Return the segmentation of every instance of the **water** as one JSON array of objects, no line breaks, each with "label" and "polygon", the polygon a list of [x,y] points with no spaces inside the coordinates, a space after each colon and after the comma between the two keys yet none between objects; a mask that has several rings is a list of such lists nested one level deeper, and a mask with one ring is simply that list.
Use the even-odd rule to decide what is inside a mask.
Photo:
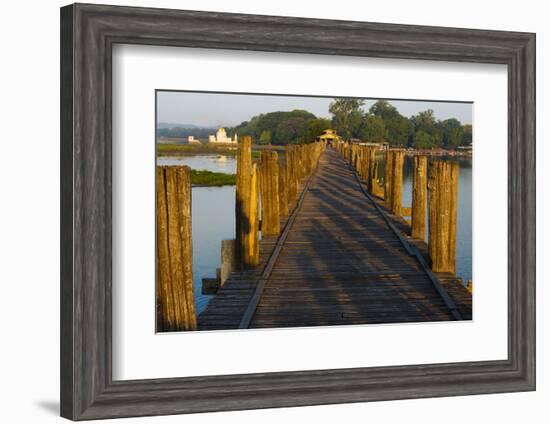
[{"label": "water", "polygon": [[[235,219],[234,214],[235,186],[225,186],[223,187],[193,187],[192,193],[193,271],[193,276],[197,313],[201,313],[213,296],[201,294],[202,278],[215,276],[215,271],[221,264],[221,240],[235,238]],[[464,282],[472,278],[472,173],[471,158],[459,158],[459,180],[457,222],[457,275],[462,278]],[[158,165],[186,165],[198,170],[207,170],[215,172],[236,173],[236,157],[215,155],[196,155],[198,156],[164,157],[158,157]],[[413,161],[411,157],[405,157],[403,176],[403,205],[410,207],[412,198]]]},{"label": "water", "polygon": [[[192,187],[192,229],[193,251],[193,278],[196,308],[198,314],[204,310],[208,302],[213,296],[201,294],[202,279],[206,277],[215,277],[216,268],[221,266],[221,239],[235,239],[235,186],[224,186],[222,187]],[[159,157],[157,161],[158,165],[185,165],[197,170],[206,170],[214,172],[236,173],[236,157],[215,155],[196,155],[198,156],[164,157]]]},{"label": "water", "polygon": [[157,164],[166,166],[179,165],[186,165],[196,170],[205,170],[213,172],[219,172],[232,174],[236,173],[236,159],[234,156],[220,155],[194,155],[190,156],[180,156],[168,157],[162,156],[157,159]]}]

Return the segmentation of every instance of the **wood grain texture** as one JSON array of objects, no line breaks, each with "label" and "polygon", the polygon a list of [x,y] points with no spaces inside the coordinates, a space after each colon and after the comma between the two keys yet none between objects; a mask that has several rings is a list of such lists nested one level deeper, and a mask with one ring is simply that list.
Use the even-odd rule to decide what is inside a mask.
[{"label": "wood grain texture", "polygon": [[458,197],[458,179],[459,169],[458,162],[436,160],[430,162],[428,176],[429,243],[428,248],[434,272],[447,272],[455,275],[456,269],[456,221]]},{"label": "wood grain texture", "polygon": [[423,240],[425,239],[426,219],[426,201],[427,179],[427,156],[414,156],[413,179],[413,184],[411,222],[411,236],[418,239]]},{"label": "wood grain texture", "polygon": [[192,243],[191,206],[191,169],[186,166],[156,166],[156,234],[157,260],[156,264],[157,310],[157,331],[174,331],[195,330],[197,326],[193,285],[193,275],[192,266],[193,262]]},{"label": "wood grain texture", "polygon": [[[307,19],[78,4],[61,9],[61,415],[71,419],[89,419],[259,408],[532,390],[535,384],[535,34],[525,33]],[[128,381],[112,381],[111,374],[111,259],[111,166],[111,52],[114,43],[120,43],[375,57],[506,64],[509,72],[508,193],[509,199],[509,256],[508,271],[509,297],[508,360],[406,366],[345,369]]]},{"label": "wood grain texture", "polygon": [[278,154],[274,151],[261,151],[261,163],[259,171],[260,183],[262,219],[262,235],[268,236],[280,234],[280,216],[279,193],[279,175]]}]

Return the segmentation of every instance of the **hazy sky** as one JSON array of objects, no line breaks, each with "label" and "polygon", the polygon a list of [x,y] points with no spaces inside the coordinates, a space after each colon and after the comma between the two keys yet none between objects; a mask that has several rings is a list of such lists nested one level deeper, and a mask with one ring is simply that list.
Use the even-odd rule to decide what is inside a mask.
[{"label": "hazy sky", "polygon": [[[330,118],[328,107],[333,98],[238,94],[228,94],[160,91],[157,94],[157,122],[177,124],[192,124],[200,126],[235,126],[258,114],[279,111],[290,111],[294,109],[304,109],[320,117]],[[390,103],[395,106],[402,115],[409,117],[427,109],[433,109],[435,117],[442,120],[450,118],[456,118],[464,124],[472,124],[472,103],[437,102],[394,100],[389,99]],[[364,109],[366,110],[378,99],[366,99]]]}]

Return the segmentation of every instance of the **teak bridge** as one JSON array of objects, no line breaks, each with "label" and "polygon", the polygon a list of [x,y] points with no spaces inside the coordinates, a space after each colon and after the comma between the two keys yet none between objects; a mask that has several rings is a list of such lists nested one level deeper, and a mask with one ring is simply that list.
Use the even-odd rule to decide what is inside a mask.
[{"label": "teak bridge", "polygon": [[[237,162],[236,212],[237,226],[236,240],[222,241],[222,265],[216,278],[203,281],[203,292],[216,293],[200,316],[195,316],[190,256],[190,208],[185,203],[185,196],[190,195],[190,178],[186,167],[158,167],[157,172],[157,284],[158,302],[157,321],[159,330],[214,330],[245,328],[266,328],[356,324],[439,321],[471,319],[471,287],[465,288],[455,276],[456,221],[458,164],[444,161],[428,161],[425,156],[414,157],[413,207],[404,209],[401,203],[404,150],[381,151],[373,147],[340,143],[330,146],[323,142],[288,147],[281,162],[276,152],[262,152],[259,165],[252,162],[250,138],[244,137],[239,146]],[[379,155],[385,155],[385,169],[380,169]],[[429,242],[425,243],[427,214]],[[402,216],[411,216],[410,224]]]}]

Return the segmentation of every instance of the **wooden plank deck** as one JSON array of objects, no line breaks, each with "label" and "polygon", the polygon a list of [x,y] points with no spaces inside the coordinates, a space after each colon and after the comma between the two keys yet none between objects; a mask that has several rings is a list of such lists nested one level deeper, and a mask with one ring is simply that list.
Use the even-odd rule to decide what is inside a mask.
[{"label": "wooden plank deck", "polygon": [[[374,200],[366,197],[350,166],[334,150],[329,150],[321,156],[318,169],[312,177],[294,221],[264,288],[249,325],[250,328],[296,327],[327,325],[434,321],[454,320],[450,309],[417,259],[409,253],[395,233],[391,230]],[[262,239],[261,246],[262,264],[257,269],[233,274],[198,318],[199,330],[237,328],[259,283],[259,278],[277,241],[276,237]],[[452,276],[445,276],[439,281],[455,301],[464,318],[471,317],[471,298],[465,289],[458,285]]]}]

